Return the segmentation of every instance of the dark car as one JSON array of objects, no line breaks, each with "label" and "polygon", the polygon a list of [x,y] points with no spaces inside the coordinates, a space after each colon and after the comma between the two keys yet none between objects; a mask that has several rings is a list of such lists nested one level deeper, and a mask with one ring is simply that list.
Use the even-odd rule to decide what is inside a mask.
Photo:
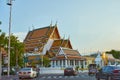
[{"label": "dark car", "polygon": [[78,73],[77,69],[76,71],[74,67],[67,67],[69,68],[65,68],[64,71],[64,76],[68,76],[73,75],[74,76],[78,74]]},{"label": "dark car", "polygon": [[88,75],[95,75],[97,72],[97,65],[95,64],[89,64],[88,69]]},{"label": "dark car", "polygon": [[106,66],[102,68],[96,73],[96,79],[98,80],[102,79],[109,80],[120,80],[120,67],[116,66]]}]

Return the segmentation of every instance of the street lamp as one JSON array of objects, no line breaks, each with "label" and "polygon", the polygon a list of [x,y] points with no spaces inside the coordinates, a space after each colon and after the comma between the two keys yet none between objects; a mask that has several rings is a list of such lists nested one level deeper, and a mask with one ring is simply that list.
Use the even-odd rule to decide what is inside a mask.
[{"label": "street lamp", "polygon": [[12,0],[8,0],[8,1],[7,5],[10,7],[10,11],[9,15],[10,13],[9,18],[9,36],[8,49],[8,76],[9,78],[10,70],[10,41],[11,29],[11,19],[12,7]]}]

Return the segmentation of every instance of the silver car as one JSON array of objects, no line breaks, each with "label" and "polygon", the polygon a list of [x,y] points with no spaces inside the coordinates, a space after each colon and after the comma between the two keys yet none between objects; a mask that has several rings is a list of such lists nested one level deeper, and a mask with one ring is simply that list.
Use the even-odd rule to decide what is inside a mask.
[{"label": "silver car", "polygon": [[34,68],[22,68],[18,73],[19,79],[24,78],[33,78],[37,77],[37,72],[32,69]]}]

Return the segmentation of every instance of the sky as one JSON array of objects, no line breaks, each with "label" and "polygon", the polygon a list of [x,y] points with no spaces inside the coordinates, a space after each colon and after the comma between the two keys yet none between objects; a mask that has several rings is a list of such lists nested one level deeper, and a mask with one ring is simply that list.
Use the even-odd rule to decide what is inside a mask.
[{"label": "sky", "polygon": [[[87,53],[99,51],[108,51],[113,49],[118,50],[120,50],[120,0],[13,0],[12,11],[12,24],[11,33],[19,37],[20,41],[23,41],[25,37],[29,30],[40,28],[48,26],[52,23],[54,25],[57,23],[60,35],[61,35],[61,37],[65,36],[66,39],[70,36],[71,43],[74,49],[79,50],[80,53]],[[9,10],[10,10],[8,5],[6,5],[7,1],[8,0],[0,0],[0,21],[2,21],[2,24],[0,25],[0,29],[2,29],[2,31],[8,33],[9,23]]]}]

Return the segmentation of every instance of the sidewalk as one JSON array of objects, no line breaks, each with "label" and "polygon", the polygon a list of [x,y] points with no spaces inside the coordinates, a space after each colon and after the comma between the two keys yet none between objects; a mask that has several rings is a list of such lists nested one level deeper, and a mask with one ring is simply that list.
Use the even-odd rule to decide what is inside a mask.
[{"label": "sidewalk", "polygon": [[18,80],[18,79],[17,75],[11,75],[8,77],[7,75],[3,75],[2,78],[3,79],[0,79],[1,80]]}]

